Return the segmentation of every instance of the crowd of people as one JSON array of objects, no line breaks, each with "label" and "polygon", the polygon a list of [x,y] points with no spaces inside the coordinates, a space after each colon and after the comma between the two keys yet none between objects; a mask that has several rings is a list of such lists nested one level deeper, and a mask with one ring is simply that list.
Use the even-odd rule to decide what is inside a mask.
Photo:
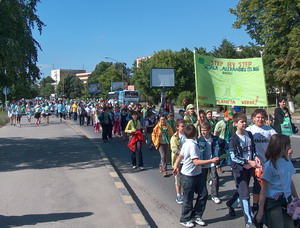
[{"label": "crowd of people", "polygon": [[[290,216],[282,210],[294,198],[299,198],[291,177],[296,172],[291,161],[293,152],[289,136],[285,135],[281,128],[286,117],[292,118],[286,106],[286,98],[279,98],[279,106],[275,109],[274,118],[268,115],[264,109],[256,109],[249,120],[239,107],[234,107],[221,114],[214,111],[201,109],[196,111],[194,105],[183,102],[184,108],[175,113],[174,108],[170,98],[166,98],[158,110],[147,100],[143,106],[139,104],[121,105],[117,104],[113,105],[103,100],[86,100],[28,101],[23,100],[9,104],[7,110],[11,125],[21,126],[21,118],[25,114],[30,125],[33,116],[37,127],[41,123],[50,124],[49,117],[55,116],[61,120],[68,118],[79,122],[80,126],[92,125],[98,134],[101,130],[103,143],[109,142],[113,136],[128,139],[128,147],[131,152],[132,169],[144,170],[143,147],[147,146],[151,150],[158,150],[160,154],[159,171],[164,177],[168,177],[168,165],[172,165],[175,178],[176,202],[182,205],[182,213],[179,223],[186,227],[193,227],[195,223],[202,226],[206,225],[202,217],[208,198],[207,184],[210,185],[212,201],[217,204],[221,203],[219,196],[219,173],[223,172],[222,167],[230,165],[232,174],[236,187],[236,191],[226,203],[231,216],[236,216],[234,206],[239,202],[242,208],[246,227],[261,227],[263,223],[270,227],[293,227],[293,222]],[[253,206],[250,205],[250,196],[249,183],[253,177]],[[292,131],[296,132],[297,130],[291,121]],[[193,203],[195,192],[197,195],[195,204]]]}]

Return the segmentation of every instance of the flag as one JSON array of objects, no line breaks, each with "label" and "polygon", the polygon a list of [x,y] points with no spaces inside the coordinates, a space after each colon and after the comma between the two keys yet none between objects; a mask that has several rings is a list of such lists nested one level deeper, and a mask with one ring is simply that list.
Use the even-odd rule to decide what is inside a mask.
[{"label": "flag", "polygon": [[207,103],[211,104],[220,105],[249,106],[268,106],[263,65],[261,58],[235,59],[229,59],[217,58],[210,56],[203,56],[195,53],[194,55],[195,69],[195,78],[197,102]]}]

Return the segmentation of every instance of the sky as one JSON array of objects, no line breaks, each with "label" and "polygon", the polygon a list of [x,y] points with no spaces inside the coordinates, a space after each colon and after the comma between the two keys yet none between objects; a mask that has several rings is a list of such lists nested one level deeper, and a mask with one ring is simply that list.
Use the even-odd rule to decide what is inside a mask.
[{"label": "sky", "polygon": [[125,62],[131,68],[136,58],[152,55],[161,50],[169,49],[173,51],[178,51],[182,48],[194,49],[194,47],[204,47],[209,51],[220,45],[222,40],[226,39],[238,46],[248,44],[251,40],[247,33],[242,29],[233,29],[232,25],[236,17],[229,13],[229,8],[235,8],[238,0],[141,0],[41,0],[37,7],[37,13],[42,21],[46,24],[41,35],[35,30],[32,35],[40,43],[42,50],[38,52],[38,63],[43,77],[50,76],[52,69],[83,69],[89,72],[93,71],[98,63],[102,61],[112,61],[104,58],[107,56],[120,62]]}]

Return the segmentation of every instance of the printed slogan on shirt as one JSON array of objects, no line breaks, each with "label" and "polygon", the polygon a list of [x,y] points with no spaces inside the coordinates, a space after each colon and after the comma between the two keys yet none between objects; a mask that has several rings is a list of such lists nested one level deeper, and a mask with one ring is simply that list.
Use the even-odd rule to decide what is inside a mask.
[{"label": "printed slogan on shirt", "polygon": [[195,61],[195,71],[196,93],[199,102],[212,104],[223,105],[248,106],[267,106],[267,100],[265,82],[262,59],[260,58],[238,59],[224,59],[207,56],[203,56],[196,54],[194,55]]}]

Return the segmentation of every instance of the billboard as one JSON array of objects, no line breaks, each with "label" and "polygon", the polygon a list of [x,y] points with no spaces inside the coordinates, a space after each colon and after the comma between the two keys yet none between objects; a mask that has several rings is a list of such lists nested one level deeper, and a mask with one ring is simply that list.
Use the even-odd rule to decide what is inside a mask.
[{"label": "billboard", "polygon": [[249,106],[267,106],[267,97],[263,65],[261,58],[237,59],[229,59],[217,58],[210,56],[202,56],[194,53],[195,71],[195,79],[197,100],[200,102],[205,103],[220,105]]},{"label": "billboard", "polygon": [[126,87],[127,89],[128,83],[126,82],[112,82],[111,85],[111,91],[121,91],[125,89]]},{"label": "billboard", "polygon": [[88,93],[91,94],[100,94],[101,92],[101,85],[99,83],[95,83],[93,84],[89,84],[88,87]]},{"label": "billboard", "polygon": [[151,69],[150,80],[150,87],[153,88],[163,88],[174,87],[175,85],[175,70],[170,68],[153,68]]}]

